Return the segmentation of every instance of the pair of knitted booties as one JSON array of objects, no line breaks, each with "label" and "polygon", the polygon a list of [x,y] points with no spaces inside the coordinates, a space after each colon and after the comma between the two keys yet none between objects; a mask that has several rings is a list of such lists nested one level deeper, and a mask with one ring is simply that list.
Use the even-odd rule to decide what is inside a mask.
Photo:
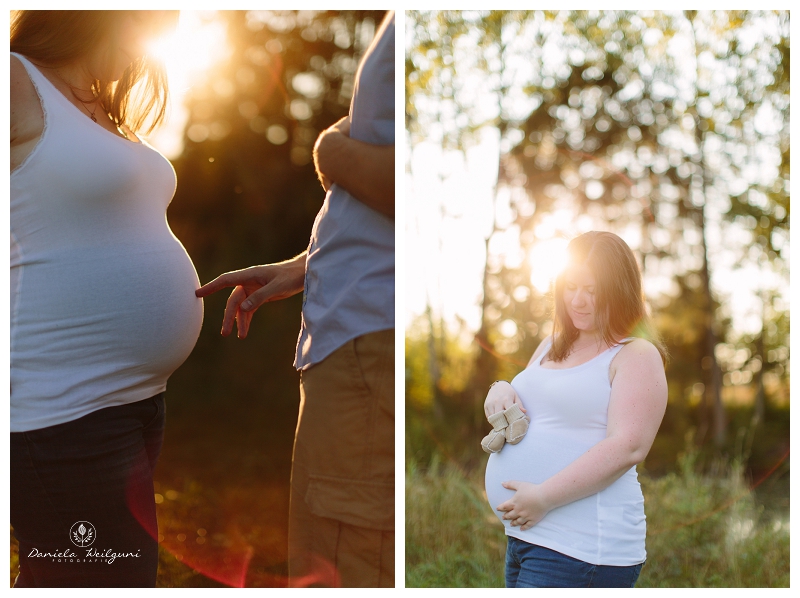
[{"label": "pair of knitted booties", "polygon": [[529,425],[529,421],[516,403],[504,411],[495,413],[487,417],[489,422],[493,426],[493,430],[482,440],[481,445],[484,451],[488,453],[496,453],[500,452],[506,442],[513,444],[520,442],[527,432]]}]

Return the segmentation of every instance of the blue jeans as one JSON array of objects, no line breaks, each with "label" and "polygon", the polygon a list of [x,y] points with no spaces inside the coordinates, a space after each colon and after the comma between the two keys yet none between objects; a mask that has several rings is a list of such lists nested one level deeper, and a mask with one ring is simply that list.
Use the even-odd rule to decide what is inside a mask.
[{"label": "blue jeans", "polygon": [[73,421],[32,431],[11,434],[10,503],[11,521],[19,546],[20,571],[14,587],[155,587],[158,559],[158,538],[153,485],[153,470],[162,445],[166,407],[162,393],[151,398],[129,404],[101,409]]},{"label": "blue jeans", "polygon": [[528,543],[513,537],[509,536],[506,557],[506,588],[565,588],[592,587],[597,588],[634,587],[644,563],[631,566],[615,566],[593,565],[540,546]]}]

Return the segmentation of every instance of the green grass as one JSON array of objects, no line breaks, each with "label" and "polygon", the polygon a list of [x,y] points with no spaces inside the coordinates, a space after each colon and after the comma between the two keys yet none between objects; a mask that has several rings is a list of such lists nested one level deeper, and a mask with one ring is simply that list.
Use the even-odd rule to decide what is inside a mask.
[{"label": "green grass", "polygon": [[[757,504],[742,475],[741,467],[736,464],[718,465],[705,475],[700,473],[695,454],[689,453],[680,460],[677,472],[658,478],[640,472],[648,519],[647,562],[638,581],[637,587],[789,587],[789,540],[788,513],[767,512]],[[483,489],[483,467],[467,473],[453,464],[444,464],[435,458],[427,469],[410,462],[406,472],[406,587],[502,587],[505,543],[504,531],[486,501]]]},{"label": "green grass", "polygon": [[679,471],[656,479],[640,474],[648,518],[647,548],[649,557],[639,582],[640,587],[789,587],[789,541],[788,514],[784,515],[766,512],[756,501],[744,480],[741,468],[736,462],[725,467],[718,465],[712,475],[699,475],[693,453],[679,459]]},{"label": "green grass", "polygon": [[418,470],[412,462],[406,469],[406,587],[493,587],[502,585],[502,564],[505,551],[505,537],[501,526],[490,509],[483,494],[482,471],[469,477],[454,466],[440,464],[435,460],[427,470]]}]

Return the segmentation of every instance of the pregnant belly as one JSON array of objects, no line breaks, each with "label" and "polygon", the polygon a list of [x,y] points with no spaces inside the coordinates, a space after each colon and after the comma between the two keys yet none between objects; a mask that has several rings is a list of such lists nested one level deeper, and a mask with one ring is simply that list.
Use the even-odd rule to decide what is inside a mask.
[{"label": "pregnant belly", "polygon": [[[485,476],[485,487],[487,499],[494,513],[501,519],[502,514],[496,510],[498,506],[513,496],[514,492],[503,487],[502,483],[508,481],[519,481],[540,484],[560,471],[589,449],[594,443],[577,445],[572,438],[567,438],[561,435],[532,427],[522,441],[516,445],[506,444],[500,452],[491,455],[488,461]],[[509,522],[503,521],[508,528]]]},{"label": "pregnant belly", "polygon": [[502,459],[503,452],[505,452],[510,446],[504,446],[503,451],[491,455],[487,464],[485,476],[485,489],[488,502],[493,512],[501,521],[504,525],[508,526],[506,521],[502,520],[502,514],[497,509],[498,506],[513,496],[514,492],[506,489],[501,484],[507,481],[520,479],[520,472],[515,468],[509,467],[509,459]]},{"label": "pregnant belly", "polygon": [[22,271],[17,316],[15,320],[15,355],[46,365],[53,361],[78,367],[100,363],[113,364],[121,370],[135,372],[139,378],[168,376],[188,357],[199,335],[203,314],[202,300],[195,297],[194,291],[199,285],[195,269],[181,244],[171,235],[166,240],[105,248],[78,248],[25,266]]},{"label": "pregnant belly", "polygon": [[[636,468],[632,468],[605,490],[554,509],[532,528],[523,532],[519,527],[511,528],[510,521],[503,521],[507,534],[533,544],[538,544],[587,562],[621,566],[636,564],[644,560],[645,522],[643,500],[636,476]],[[518,445],[505,445],[500,453],[491,455],[487,465],[485,479],[487,500],[499,519],[501,514],[495,508],[513,496],[514,492],[501,487],[504,481],[515,480],[539,484],[561,471],[600,440],[599,435],[593,438],[582,437],[578,445],[574,436],[568,438],[552,430],[536,432],[533,428]]]}]

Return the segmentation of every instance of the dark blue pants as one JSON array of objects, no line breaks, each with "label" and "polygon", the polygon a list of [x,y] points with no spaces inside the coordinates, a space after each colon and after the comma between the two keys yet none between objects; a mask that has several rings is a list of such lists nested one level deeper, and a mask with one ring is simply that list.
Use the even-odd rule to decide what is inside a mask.
[{"label": "dark blue pants", "polygon": [[615,566],[593,565],[549,549],[520,540],[509,536],[506,557],[506,587],[513,588],[569,588],[588,587],[601,588],[634,587],[644,563],[631,566]]},{"label": "dark blue pants", "polygon": [[125,405],[100,409],[76,420],[42,429],[11,434],[11,491],[10,496],[11,524],[19,544],[20,572],[14,587],[155,587],[158,559],[158,536],[153,487],[153,471],[162,445],[166,407],[162,393],[148,399]]}]

